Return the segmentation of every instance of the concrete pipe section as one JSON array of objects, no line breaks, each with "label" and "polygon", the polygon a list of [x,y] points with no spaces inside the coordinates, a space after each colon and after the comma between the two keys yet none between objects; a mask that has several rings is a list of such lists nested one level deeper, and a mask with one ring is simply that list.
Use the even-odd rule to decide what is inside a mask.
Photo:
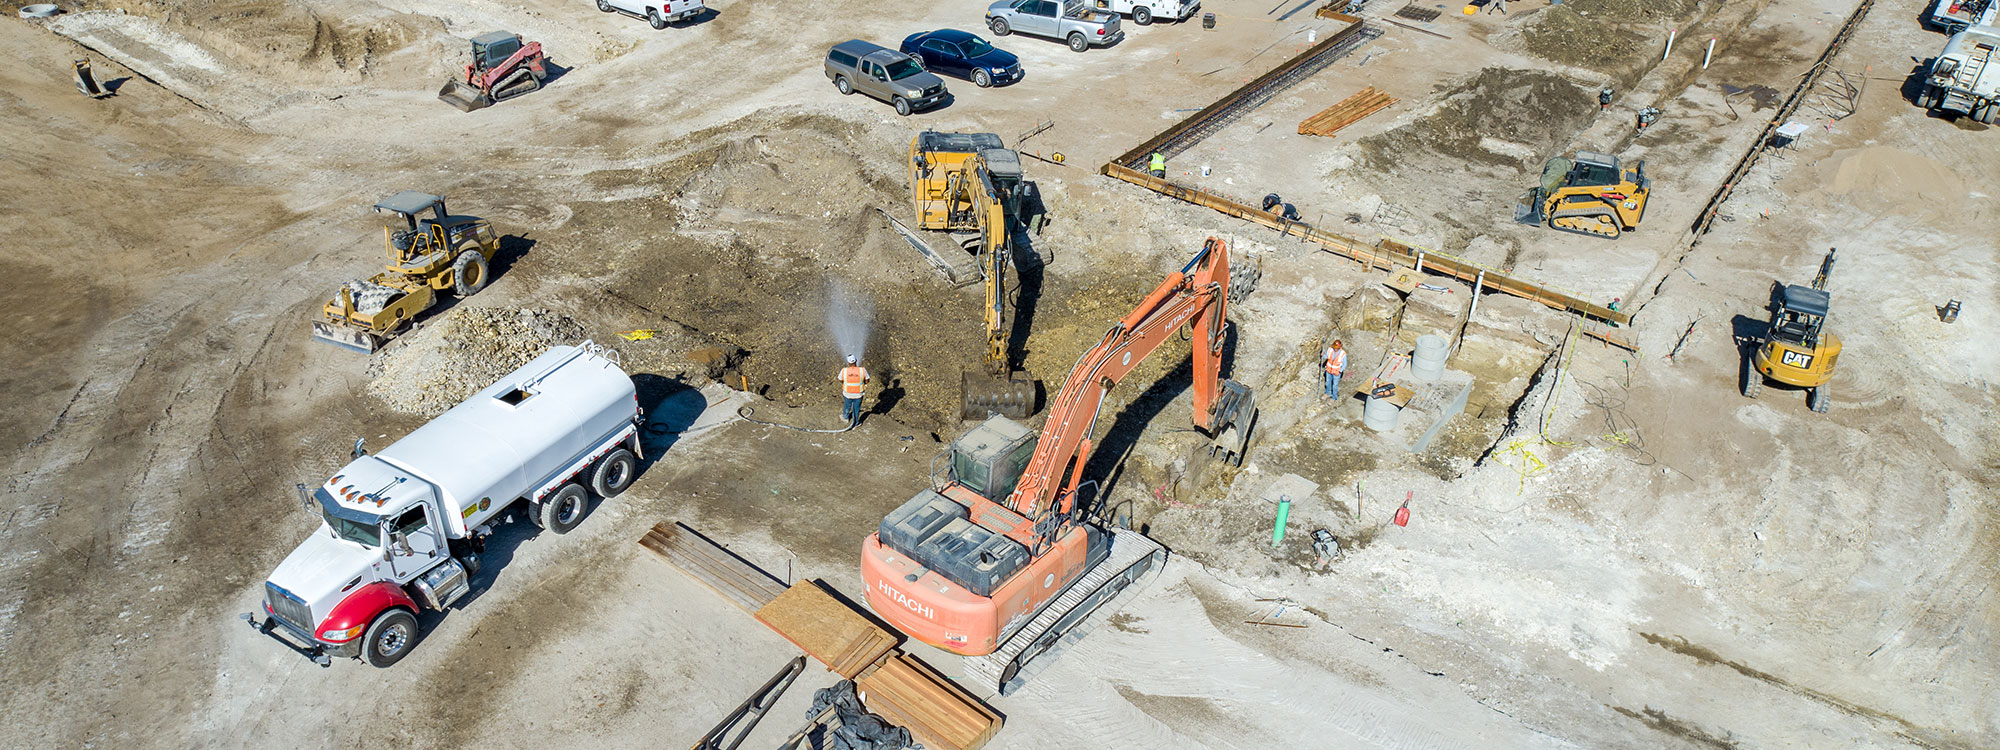
[{"label": "concrete pipe section", "polygon": [[29,4],[20,8],[18,12],[20,17],[26,19],[49,18],[63,12],[57,5],[50,3]]}]

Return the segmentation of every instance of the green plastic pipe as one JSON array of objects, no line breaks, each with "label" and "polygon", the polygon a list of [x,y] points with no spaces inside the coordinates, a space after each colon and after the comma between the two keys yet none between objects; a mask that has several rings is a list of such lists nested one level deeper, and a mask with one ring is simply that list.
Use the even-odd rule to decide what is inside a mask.
[{"label": "green plastic pipe", "polygon": [[1279,546],[1283,538],[1291,504],[1289,499],[1281,497],[1274,525],[1272,547]]}]

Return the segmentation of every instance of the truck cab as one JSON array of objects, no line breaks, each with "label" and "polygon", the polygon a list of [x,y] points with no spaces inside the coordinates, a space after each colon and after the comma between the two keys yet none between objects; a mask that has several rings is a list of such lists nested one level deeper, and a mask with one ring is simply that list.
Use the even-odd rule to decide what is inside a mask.
[{"label": "truck cab", "polygon": [[2000,49],[2000,28],[1973,26],[1955,34],[1932,62],[1916,101],[1918,105],[1928,110],[1958,114],[1986,124],[1993,124],[2000,119],[2000,61],[1994,60],[1996,49]]}]

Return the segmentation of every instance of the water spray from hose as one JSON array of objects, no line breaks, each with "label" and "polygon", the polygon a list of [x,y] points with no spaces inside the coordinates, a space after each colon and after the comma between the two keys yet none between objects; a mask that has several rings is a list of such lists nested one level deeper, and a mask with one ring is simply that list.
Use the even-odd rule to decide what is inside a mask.
[{"label": "water spray from hose", "polygon": [[872,329],[873,319],[873,300],[863,293],[850,289],[838,279],[829,280],[827,315],[827,325],[843,357],[852,357],[859,361],[863,358]]}]

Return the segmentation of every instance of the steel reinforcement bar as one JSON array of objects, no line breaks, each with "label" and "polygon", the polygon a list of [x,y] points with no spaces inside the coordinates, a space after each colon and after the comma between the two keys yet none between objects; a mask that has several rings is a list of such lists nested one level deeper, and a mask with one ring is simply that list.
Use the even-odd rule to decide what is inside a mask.
[{"label": "steel reinforcement bar", "polygon": [[1770,144],[1775,133],[1806,100],[1833,59],[1842,49],[1873,5],[1874,0],[1862,0],[1820,56],[1804,75],[1800,83],[1764,127],[1754,142],[1710,199],[1690,229],[1693,236],[1689,245],[1698,244],[1718,217],[1721,206],[1730,196],[1734,188],[1747,174]]},{"label": "steel reinforcement bar", "polygon": [[[1152,190],[1161,194],[1266,226],[1286,235],[1317,243],[1325,250],[1382,270],[1410,268],[1451,277],[1475,285],[1475,293],[1489,289],[1534,301],[1551,307],[1619,325],[1629,324],[1630,315],[1598,304],[1450,256],[1430,252],[1387,240],[1374,244],[1319,229],[1308,223],[1287,220],[1277,214],[1199,189],[1176,184],[1118,163],[1108,163],[1101,169],[1103,174]],[[1625,342],[1606,340],[1630,348]]]},{"label": "steel reinforcement bar", "polygon": [[1112,161],[1116,164],[1137,169],[1156,150],[1169,158],[1177,155],[1214,132],[1219,130],[1245,111],[1267,101],[1285,88],[1331,64],[1355,45],[1372,37],[1362,34],[1365,27],[1362,18],[1341,14],[1328,14],[1331,18],[1348,24],[1299,55],[1260,76]]}]

